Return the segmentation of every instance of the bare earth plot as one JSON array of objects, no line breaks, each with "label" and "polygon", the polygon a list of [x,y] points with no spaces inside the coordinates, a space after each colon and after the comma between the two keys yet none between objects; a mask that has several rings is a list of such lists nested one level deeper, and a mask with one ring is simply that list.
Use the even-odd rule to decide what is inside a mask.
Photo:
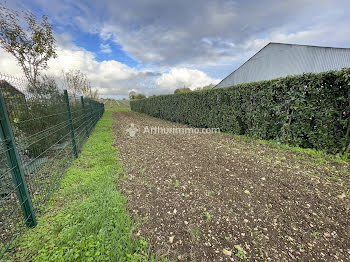
[{"label": "bare earth plot", "polygon": [[[141,222],[136,233],[149,240],[155,255],[164,255],[174,260],[189,261],[238,261],[242,260],[257,261],[350,261],[350,164],[333,162],[329,160],[319,164],[310,156],[303,153],[295,153],[256,142],[249,142],[234,135],[202,134],[193,135],[167,134],[160,135],[143,134],[144,126],[180,127],[184,126],[132,112],[118,112],[113,116],[116,120],[115,129],[116,136],[115,140],[126,174],[117,185],[128,198],[128,207],[135,220]],[[132,138],[127,131],[132,122],[140,131]]]}]

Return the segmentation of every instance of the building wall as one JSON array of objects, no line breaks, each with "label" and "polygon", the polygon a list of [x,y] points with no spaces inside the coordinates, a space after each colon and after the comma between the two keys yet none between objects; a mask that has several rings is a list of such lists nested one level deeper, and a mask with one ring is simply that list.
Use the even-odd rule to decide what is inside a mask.
[{"label": "building wall", "polygon": [[289,75],[295,75],[312,72],[317,73],[332,70],[338,70],[350,67],[350,49],[320,47],[297,45],[270,43],[235,71],[219,83],[216,87],[225,87],[245,83],[272,79],[282,77]]}]

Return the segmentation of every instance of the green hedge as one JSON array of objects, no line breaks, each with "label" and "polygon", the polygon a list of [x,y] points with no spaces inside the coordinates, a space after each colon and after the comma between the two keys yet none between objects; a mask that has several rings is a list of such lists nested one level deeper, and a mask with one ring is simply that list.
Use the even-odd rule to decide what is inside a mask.
[{"label": "green hedge", "polygon": [[235,134],[246,135],[256,138],[270,140],[275,140],[295,146],[324,150],[331,153],[344,152],[349,141],[350,103],[350,68],[339,71],[331,71],[317,74],[311,73],[271,80],[237,85],[236,86],[182,94],[156,96],[151,98],[131,101],[131,110],[144,113],[155,117],[199,127],[218,127],[224,132],[231,132]]}]

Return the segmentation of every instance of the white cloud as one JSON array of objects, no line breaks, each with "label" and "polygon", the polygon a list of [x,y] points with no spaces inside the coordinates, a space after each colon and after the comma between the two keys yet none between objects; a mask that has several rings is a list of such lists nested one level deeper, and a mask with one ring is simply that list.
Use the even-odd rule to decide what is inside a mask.
[{"label": "white cloud", "polygon": [[101,43],[100,46],[100,52],[103,53],[109,54],[112,53],[112,50],[109,44],[105,44]]},{"label": "white cloud", "polygon": [[251,50],[255,51],[262,48],[270,42],[280,42],[284,43],[303,44],[314,44],[319,43],[319,46],[323,35],[324,35],[329,31],[328,28],[312,28],[314,29],[307,30],[291,33],[287,33],[283,30],[274,31],[264,38],[259,38],[247,41],[241,46],[245,50]]},{"label": "white cloud", "polygon": [[[205,70],[205,66],[219,66],[223,64],[234,64],[238,60],[243,63],[247,58],[270,41],[346,47],[350,45],[349,34],[349,7],[348,0],[301,0],[293,1],[267,0],[263,1],[223,0],[212,1],[208,0],[197,1],[179,0],[175,1],[153,0],[116,1],[108,0],[95,1],[91,0],[82,1],[64,0],[33,0],[30,6],[43,11],[58,25],[63,29],[72,30],[81,33],[98,34],[102,41],[113,41],[120,46],[125,53],[144,66],[155,66],[169,71],[172,67],[185,67]],[[11,0],[11,5],[15,7],[26,5],[25,1]],[[101,52],[109,52],[109,47],[100,45]],[[222,76],[222,72],[215,75]]]},{"label": "white cloud", "polygon": [[[100,94],[104,96],[128,96],[128,91],[133,89],[137,92],[149,95],[154,94],[171,93],[177,88],[185,86],[192,89],[212,83],[216,83],[218,80],[209,77],[201,71],[192,69],[180,68],[173,68],[167,73],[157,73],[144,70],[137,70],[115,60],[109,60],[100,62],[96,60],[95,54],[77,46],[72,43],[67,35],[59,35],[55,37],[58,39],[57,58],[49,61],[49,69],[45,73],[61,80],[62,71],[67,71],[71,69],[79,69],[87,75],[91,82],[93,87],[98,89]],[[22,76],[21,69],[11,55],[0,49],[0,61],[1,73],[4,73],[16,76]]]},{"label": "white cloud", "polygon": [[205,86],[211,84],[216,84],[220,81],[209,77],[203,72],[195,69],[179,68],[173,68],[167,73],[163,73],[156,81],[156,85],[158,89],[166,91],[171,92],[178,88],[182,88],[184,87],[189,88],[193,90],[196,88]]},{"label": "white cloud", "polygon": [[[344,34],[340,33],[342,25],[348,26],[347,12],[349,8],[346,4],[346,0],[320,0],[316,2],[311,0],[288,1],[268,0],[261,2],[220,0],[216,1],[188,1],[182,0],[166,2],[158,0],[114,2],[110,0],[101,0],[107,8],[99,9],[91,0],[89,5],[81,4],[89,8],[82,9],[83,14],[79,19],[79,26],[84,32],[98,33],[102,39],[113,41],[122,46],[123,50],[140,62],[163,67],[182,67],[190,64],[197,68],[201,67],[205,64],[226,62],[235,56],[247,56],[247,51],[244,47],[248,41],[248,51],[257,51],[271,40],[275,41],[293,43],[309,43],[323,45],[346,45],[350,41]],[[103,12],[103,16],[96,15],[96,12]],[[330,39],[330,35],[336,36],[336,40]],[[115,13],[121,14],[115,17]],[[324,30],[325,26],[329,30]]]},{"label": "white cloud", "polygon": [[22,72],[19,66],[11,55],[1,48],[0,49],[0,73],[7,74],[18,77],[22,77],[24,75],[20,72]]},{"label": "white cloud", "polygon": [[[348,0],[301,0],[293,1],[267,0],[263,1],[223,0],[212,1],[208,0],[197,1],[179,0],[175,1],[153,0],[116,1],[108,0],[93,1],[53,0],[33,0],[30,5],[21,0],[11,0],[11,6],[21,8],[26,5],[49,15],[56,28],[61,27],[60,31],[69,30],[77,37],[74,42],[78,43],[80,34],[97,34],[103,43],[97,55],[110,52],[110,47],[107,43],[115,43],[124,52],[141,66],[165,72],[168,78],[172,77],[174,86],[182,84],[193,85],[183,80],[185,73],[174,75],[172,69],[186,68],[190,70],[195,69],[219,78],[225,77],[270,41],[279,42],[346,47],[350,45],[349,10]],[[146,93],[157,93],[157,78],[113,61],[96,62],[95,55],[70,44],[67,40],[65,46],[60,46],[65,50],[66,58],[64,62],[72,66],[80,66],[89,73],[96,83],[106,93],[124,93],[131,86]],[[158,86],[162,92],[170,92],[174,87]],[[69,55],[75,55],[77,61],[72,61]],[[101,79],[101,75],[109,80]],[[116,81],[109,85],[110,81]]]}]

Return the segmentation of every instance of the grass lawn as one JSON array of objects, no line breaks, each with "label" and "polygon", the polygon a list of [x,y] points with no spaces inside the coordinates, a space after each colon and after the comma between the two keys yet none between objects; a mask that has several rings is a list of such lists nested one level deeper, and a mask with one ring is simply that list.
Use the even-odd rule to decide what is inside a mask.
[{"label": "grass lawn", "polygon": [[134,226],[125,208],[126,200],[116,189],[115,182],[122,170],[115,147],[113,147],[112,110],[107,110],[84,146],[79,158],[73,162],[62,180],[60,188],[49,202],[45,215],[39,218],[37,227],[29,230],[16,243],[16,260],[25,261],[149,261],[155,260],[148,254],[149,250],[147,241],[141,238],[135,238],[132,234]]}]

